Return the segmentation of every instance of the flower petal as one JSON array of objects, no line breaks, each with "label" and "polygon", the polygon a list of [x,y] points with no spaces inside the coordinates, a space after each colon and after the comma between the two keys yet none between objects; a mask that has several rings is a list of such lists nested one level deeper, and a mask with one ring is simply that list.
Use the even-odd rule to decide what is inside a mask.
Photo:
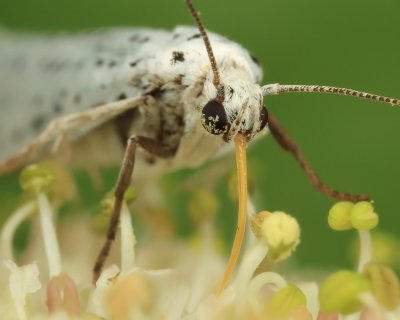
[{"label": "flower petal", "polygon": [[37,291],[41,288],[41,284],[39,280],[39,270],[37,266],[36,262],[20,267],[19,267],[11,260],[6,259],[2,261],[6,267],[10,270],[9,285],[11,296],[14,302],[19,319],[26,319],[25,308],[25,299],[27,294],[33,293]]}]

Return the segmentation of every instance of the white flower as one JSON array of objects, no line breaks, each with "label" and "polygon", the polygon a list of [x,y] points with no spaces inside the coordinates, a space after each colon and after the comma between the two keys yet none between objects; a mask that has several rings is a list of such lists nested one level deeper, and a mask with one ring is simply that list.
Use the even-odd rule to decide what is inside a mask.
[{"label": "white flower", "polygon": [[41,288],[41,284],[39,280],[39,270],[36,263],[29,264],[21,267],[18,267],[13,261],[4,259],[3,262],[6,267],[10,270],[9,283],[9,291],[13,302],[15,306],[16,314],[19,320],[27,319],[25,307],[26,307],[26,299],[27,295],[37,292]]},{"label": "white flower", "polygon": [[[5,249],[5,265],[11,272],[7,279],[4,273],[0,273],[0,301],[1,319],[10,320],[167,320],[268,320],[356,320],[400,319],[400,308],[397,302],[400,288],[397,277],[389,268],[368,264],[371,256],[370,233],[360,234],[361,250],[360,263],[364,273],[349,271],[337,290],[337,281],[327,281],[320,286],[314,282],[289,283],[282,275],[265,268],[262,263],[268,255],[275,260],[287,258],[300,242],[300,227],[296,220],[283,212],[270,213],[265,211],[253,216],[252,225],[256,237],[250,235],[234,276],[220,295],[216,294],[224,270],[225,258],[215,247],[216,231],[209,215],[197,220],[199,224],[197,239],[201,246],[193,246],[193,242],[174,239],[152,240],[136,248],[136,239],[128,206],[123,203],[120,220],[119,259],[110,257],[114,264],[101,273],[95,287],[91,283],[91,268],[97,249],[96,236],[90,230],[89,221],[65,219],[58,233],[53,220],[53,209],[43,188],[49,182],[49,176],[39,167],[30,167],[29,175],[25,176],[25,186],[37,192],[37,202],[32,202],[18,210],[6,221],[0,240],[1,248]],[[12,241],[15,231],[23,220],[29,218],[36,207],[39,209],[40,228],[32,228],[34,234],[31,239],[40,240],[44,245],[30,244],[25,260],[31,261],[33,256],[39,261],[20,267],[12,260]],[[364,284],[359,291],[353,289],[359,279]],[[39,267],[43,280],[43,286],[39,280]],[[330,314],[323,313],[320,309],[325,307]],[[32,304],[28,304],[28,297],[33,297]],[[42,180],[35,179],[38,172]],[[58,247],[57,238],[62,242]]]}]

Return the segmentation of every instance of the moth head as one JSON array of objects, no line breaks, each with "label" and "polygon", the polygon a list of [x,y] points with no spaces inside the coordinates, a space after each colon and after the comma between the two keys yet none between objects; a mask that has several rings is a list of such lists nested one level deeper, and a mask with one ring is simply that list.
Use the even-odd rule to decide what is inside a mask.
[{"label": "moth head", "polygon": [[267,108],[263,105],[252,107],[248,105],[244,105],[236,110],[229,109],[227,110],[223,103],[217,101],[214,99],[206,103],[202,109],[201,116],[202,125],[210,134],[223,136],[225,141],[230,141],[235,134],[240,133],[246,136],[248,140],[251,140],[254,136],[265,128],[268,122],[268,113]]},{"label": "moth head", "polygon": [[204,85],[204,90],[205,94],[208,98],[208,102],[202,107],[201,115],[203,127],[211,134],[216,135],[223,135],[224,141],[230,141],[236,134],[240,133],[250,140],[260,131],[265,128],[268,121],[268,113],[262,102],[263,97],[261,88],[258,84],[254,84],[254,78],[253,80],[246,69],[235,63],[229,69],[229,64],[219,69],[209,38],[197,12],[194,7],[191,0],[185,0],[187,6],[195,21],[205,46],[209,60],[212,76],[208,75]]}]

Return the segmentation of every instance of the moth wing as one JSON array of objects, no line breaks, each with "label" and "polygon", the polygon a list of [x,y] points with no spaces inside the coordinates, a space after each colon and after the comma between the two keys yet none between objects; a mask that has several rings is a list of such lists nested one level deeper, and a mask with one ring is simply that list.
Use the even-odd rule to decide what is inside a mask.
[{"label": "moth wing", "polygon": [[[53,124],[49,126],[50,122],[63,118],[63,122],[56,121],[57,126],[69,125],[68,116],[88,110],[95,110],[99,106],[116,101],[142,96],[144,92],[145,81],[140,86],[131,82],[134,77],[141,79],[141,75],[146,74],[147,61],[155,58],[149,52],[156,52],[171,41],[171,33],[164,31],[156,31],[149,29],[120,28],[116,29],[107,29],[75,34],[46,34],[42,35],[0,30],[0,171],[11,170],[14,166],[5,166],[19,154],[26,159],[20,163],[33,160],[47,151],[46,146],[55,137],[48,134],[50,129],[52,133],[61,131]],[[98,125],[93,119],[83,124],[81,129],[74,129],[75,135]],[[22,154],[32,154],[32,158],[27,158]],[[45,148],[39,150],[38,144]]]},{"label": "moth wing", "polygon": [[0,164],[0,174],[6,172],[15,170],[30,162],[34,161],[50,153],[52,148],[60,139],[70,141],[75,140],[94,129],[127,111],[152,102],[150,97],[141,95],[136,97],[105,104],[89,110],[75,113],[57,118],[51,121],[43,131],[31,142],[16,153],[1,163]]}]

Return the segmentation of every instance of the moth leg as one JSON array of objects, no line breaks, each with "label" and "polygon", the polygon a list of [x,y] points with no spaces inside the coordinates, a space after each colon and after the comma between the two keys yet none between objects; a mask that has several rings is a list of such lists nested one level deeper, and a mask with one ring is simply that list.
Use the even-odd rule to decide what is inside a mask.
[{"label": "moth leg", "polygon": [[346,201],[356,202],[365,200],[366,201],[370,200],[369,196],[365,195],[352,194],[348,193],[341,192],[334,189],[324,183],[320,179],[311,167],[299,149],[297,145],[287,132],[276,119],[276,118],[269,114],[269,128],[272,135],[278,144],[286,151],[292,154],[303,170],[307,176],[309,180],[315,189],[322,192],[331,198]]},{"label": "moth leg", "polygon": [[154,103],[154,98],[147,96],[140,96],[106,104],[89,110],[68,115],[55,119],[49,123],[45,130],[30,143],[14,155],[4,162],[0,164],[0,174],[9,171],[15,170],[36,157],[42,152],[49,152],[49,145],[61,136],[77,135],[82,134],[88,131],[128,110],[145,104]]},{"label": "moth leg", "polygon": [[114,190],[115,201],[113,210],[108,229],[106,240],[97,258],[93,270],[93,283],[95,284],[100,275],[103,266],[111,248],[112,243],[115,238],[124,196],[125,192],[130,185],[135,161],[135,155],[137,147],[140,147],[152,155],[161,158],[169,158],[175,155],[176,150],[164,145],[161,145],[158,141],[142,136],[131,136],[128,140],[122,164],[117,181],[115,191]]}]

